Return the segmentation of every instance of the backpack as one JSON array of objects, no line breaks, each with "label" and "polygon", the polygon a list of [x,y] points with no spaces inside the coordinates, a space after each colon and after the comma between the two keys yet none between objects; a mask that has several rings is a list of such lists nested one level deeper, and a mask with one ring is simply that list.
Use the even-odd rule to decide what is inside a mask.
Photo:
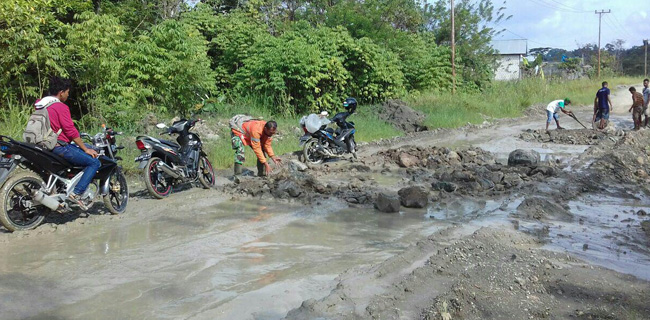
[{"label": "backpack", "polygon": [[37,109],[32,114],[29,119],[23,134],[23,140],[28,143],[34,144],[48,150],[52,150],[56,146],[58,137],[61,131],[55,132],[52,129],[47,108],[60,100],[56,99],[46,104],[44,107]]},{"label": "backpack", "polygon": [[240,115],[236,115],[229,120],[229,125],[231,129],[234,129],[242,133],[244,133],[244,131],[242,127],[245,122],[255,120],[260,120],[261,118],[260,119],[251,117],[251,116],[239,114]]}]

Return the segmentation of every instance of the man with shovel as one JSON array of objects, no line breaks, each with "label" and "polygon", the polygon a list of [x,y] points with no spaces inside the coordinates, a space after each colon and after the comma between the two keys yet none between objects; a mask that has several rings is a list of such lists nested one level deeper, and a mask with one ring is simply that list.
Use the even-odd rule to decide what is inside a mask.
[{"label": "man with shovel", "polygon": [[609,114],[612,109],[612,104],[610,98],[610,91],[608,88],[608,82],[602,82],[602,88],[598,90],[594,102],[594,113],[593,117],[592,122],[596,122],[599,121],[598,125],[598,129],[603,130],[607,124],[609,118]]},{"label": "man with shovel", "polygon": [[548,104],[546,109],[547,115],[546,131],[548,131],[549,125],[554,118],[557,126],[557,129],[561,130],[565,128],[560,126],[559,121],[559,116],[557,112],[560,111],[565,114],[573,116],[573,112],[565,109],[565,108],[572,103],[568,97],[563,100],[555,100]]}]

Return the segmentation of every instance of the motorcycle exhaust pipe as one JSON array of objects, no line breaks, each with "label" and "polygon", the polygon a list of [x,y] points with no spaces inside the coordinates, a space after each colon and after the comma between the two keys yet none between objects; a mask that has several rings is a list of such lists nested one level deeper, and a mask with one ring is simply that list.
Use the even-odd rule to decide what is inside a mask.
[{"label": "motorcycle exhaust pipe", "polygon": [[56,199],[56,198],[48,196],[44,193],[39,190],[34,193],[33,197],[34,201],[45,206],[50,209],[54,211],[59,210],[62,204]]},{"label": "motorcycle exhaust pipe", "polygon": [[170,176],[175,179],[177,179],[181,178],[181,175],[177,172],[175,171],[169,166],[165,163],[159,161],[158,168]]}]

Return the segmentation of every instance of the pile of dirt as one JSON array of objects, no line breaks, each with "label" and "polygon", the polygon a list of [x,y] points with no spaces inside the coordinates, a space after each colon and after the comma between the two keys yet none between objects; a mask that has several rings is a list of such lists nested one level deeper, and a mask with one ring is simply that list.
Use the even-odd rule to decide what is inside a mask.
[{"label": "pile of dirt", "polygon": [[396,164],[404,168],[419,167],[433,169],[443,167],[457,167],[471,164],[484,166],[496,163],[495,158],[491,153],[479,148],[470,148],[454,151],[448,148],[442,147],[427,147],[405,146],[405,147],[381,151],[373,155],[373,159],[368,163],[385,164]]},{"label": "pile of dirt", "polygon": [[394,164],[407,169],[401,174],[413,182],[420,184],[429,184],[433,190],[444,193],[457,193],[465,195],[470,195],[490,191],[500,192],[522,186],[531,181],[542,181],[557,174],[558,170],[546,164],[531,166],[522,166],[512,167],[496,163],[494,155],[488,152],[478,148],[461,149],[454,151],[447,148],[433,147],[407,147],[380,151],[375,156],[375,160],[384,165]]},{"label": "pile of dirt", "polygon": [[236,183],[225,188],[224,191],[237,195],[244,195],[263,199],[267,198],[286,199],[300,199],[308,202],[314,199],[318,195],[328,195],[332,193],[332,187],[323,183],[312,174],[307,172],[291,172],[284,170],[265,179],[246,175],[238,177]]},{"label": "pile of dirt", "polygon": [[555,143],[559,144],[580,145],[596,145],[604,143],[613,144],[621,138],[619,136],[600,131],[586,129],[568,130],[549,130],[548,132],[542,129],[536,130],[529,129],[520,134],[519,138],[528,142]]},{"label": "pile of dirt", "polygon": [[422,113],[412,109],[403,101],[399,100],[389,100],[384,103],[379,111],[379,118],[391,124],[396,128],[405,132],[415,132],[426,131],[429,129],[423,124],[426,116]]},{"label": "pile of dirt", "polygon": [[633,276],[623,276],[599,267],[588,268],[588,264],[562,253],[555,253],[538,249],[539,243],[532,237],[513,231],[494,228],[482,228],[472,235],[450,244],[445,241],[438,242],[437,238],[445,236],[435,234],[403,253],[377,265],[351,270],[339,276],[336,288],[322,300],[307,300],[298,308],[288,313],[287,319],[465,319],[537,319],[541,318],[558,319],[615,319],[642,318],[650,312],[650,308],[645,302],[650,286],[649,282],[641,282]]},{"label": "pile of dirt", "polygon": [[650,130],[629,132],[612,147],[608,147],[598,146],[598,150],[588,150],[590,154],[600,153],[600,155],[589,167],[590,175],[595,179],[613,180],[617,182],[628,183],[644,183],[650,180]]},{"label": "pile of dirt", "polygon": [[571,221],[573,217],[569,210],[568,206],[559,204],[554,201],[549,201],[548,199],[539,197],[527,197],[518,207],[516,212],[513,216],[526,219],[543,221],[554,220]]}]

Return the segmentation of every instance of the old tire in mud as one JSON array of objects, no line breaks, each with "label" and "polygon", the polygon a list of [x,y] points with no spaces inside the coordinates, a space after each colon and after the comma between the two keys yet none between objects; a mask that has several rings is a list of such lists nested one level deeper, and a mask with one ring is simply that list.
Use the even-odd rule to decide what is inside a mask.
[{"label": "old tire in mud", "polygon": [[33,192],[41,188],[44,184],[43,179],[38,175],[31,171],[19,171],[9,178],[4,184],[0,190],[0,221],[4,227],[10,231],[30,230],[35,228],[42,223],[47,214],[51,213],[50,209],[42,205],[36,205],[33,201],[32,196]]},{"label": "old tire in mud", "polygon": [[150,194],[154,197],[158,199],[162,199],[168,196],[172,191],[172,187],[171,178],[166,177],[163,171],[159,170],[157,166],[162,160],[156,157],[152,157],[147,163],[143,171],[144,181],[147,188]]},{"label": "old tire in mud", "polygon": [[122,171],[118,168],[109,177],[109,186],[108,193],[103,196],[103,201],[105,206],[110,213],[115,215],[124,213],[127,207],[129,198],[128,187],[126,179]]},{"label": "old tire in mud", "polygon": [[206,156],[202,156],[199,160],[198,179],[201,184],[205,189],[209,189],[214,187],[216,182],[216,176],[213,168],[210,162]]},{"label": "old tire in mud", "polygon": [[324,156],[318,151],[318,147],[319,141],[315,138],[310,138],[305,144],[303,148],[303,157],[306,164],[316,165],[322,163],[324,160]]}]

